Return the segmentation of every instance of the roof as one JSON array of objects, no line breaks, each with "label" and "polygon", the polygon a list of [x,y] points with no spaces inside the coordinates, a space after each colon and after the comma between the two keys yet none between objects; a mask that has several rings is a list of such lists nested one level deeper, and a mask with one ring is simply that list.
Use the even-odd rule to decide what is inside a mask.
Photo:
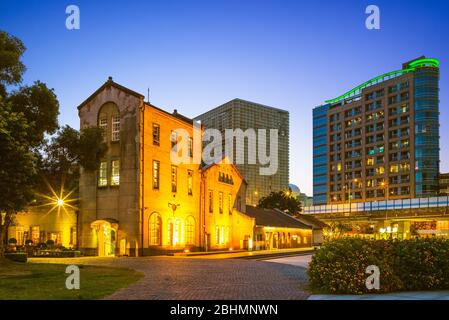
[{"label": "roof", "polygon": [[[90,101],[97,95],[106,88],[110,86],[141,99],[145,99],[145,96],[124,86],[117,83],[113,81],[112,77],[109,77],[107,81],[78,106],[78,109],[80,109]],[[193,120],[177,112],[176,108],[173,113],[168,112],[145,101],[145,105],[156,109],[166,114],[174,117],[189,124],[193,124]]]},{"label": "roof", "polygon": [[327,227],[328,227],[328,225],[322,221],[313,216],[309,215],[300,214],[300,215],[294,217],[297,219],[306,224],[311,226],[315,229],[323,229]]},{"label": "roof", "polygon": [[246,206],[246,215],[256,219],[256,225],[260,226],[273,227],[297,228],[302,229],[312,229],[312,227],[279,210],[275,209],[271,209],[259,208],[250,206]]},{"label": "roof", "polygon": [[195,117],[194,119],[198,119],[202,117],[204,115],[214,111],[219,108],[230,105],[236,102],[240,102],[264,108],[273,110],[279,112],[289,114],[289,111],[277,108],[262,104],[242,99],[238,98],[235,98],[231,100],[216,107],[212,109],[210,109],[203,113]]},{"label": "roof", "polygon": [[228,157],[224,155],[221,160],[217,163],[218,162],[209,163],[211,164],[205,164],[203,161],[200,168],[202,172],[206,171],[212,167],[216,165],[222,165],[220,164],[227,165],[231,165],[234,169],[243,182],[247,185],[248,183],[240,172],[238,168],[235,164],[230,162],[228,163],[223,163],[223,160]]},{"label": "roof", "polygon": [[136,92],[113,81],[112,77],[110,76],[106,82],[78,106],[78,110],[80,109],[86,104],[90,101],[98,94],[106,88],[110,86],[114,87],[131,95],[144,99],[145,97],[141,94]]}]

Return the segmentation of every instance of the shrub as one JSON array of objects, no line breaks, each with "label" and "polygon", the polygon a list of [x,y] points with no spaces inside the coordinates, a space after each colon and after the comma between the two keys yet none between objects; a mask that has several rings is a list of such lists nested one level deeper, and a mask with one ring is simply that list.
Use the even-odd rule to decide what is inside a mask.
[{"label": "shrub", "polygon": [[46,244],[49,248],[50,247],[54,246],[55,243],[54,240],[50,240],[52,239],[48,240],[47,239]]},{"label": "shrub", "polygon": [[[310,288],[314,291],[325,293],[357,294],[368,293],[389,292],[403,290],[449,289],[449,240],[439,239],[391,240],[366,240],[355,238],[345,238],[325,243],[314,255],[308,269]],[[368,276],[365,271],[369,265],[377,265],[380,270],[380,290],[367,290],[365,283]]]},{"label": "shrub", "polygon": [[28,246],[29,246],[33,245],[33,241],[29,239],[25,241],[25,245]]},{"label": "shrub", "polygon": [[15,245],[17,244],[17,240],[15,238],[11,238],[8,240],[8,244]]},{"label": "shrub", "polygon": [[13,261],[17,262],[21,262],[26,263],[27,261],[27,254],[25,253],[5,253],[5,258],[6,258]]}]

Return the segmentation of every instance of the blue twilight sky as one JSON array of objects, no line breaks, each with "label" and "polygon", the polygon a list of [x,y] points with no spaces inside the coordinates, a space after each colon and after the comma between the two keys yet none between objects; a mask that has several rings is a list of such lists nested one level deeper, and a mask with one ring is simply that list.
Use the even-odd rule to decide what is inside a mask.
[{"label": "blue twilight sky", "polygon": [[[348,1],[181,0],[147,1],[12,1],[0,0],[0,28],[22,39],[27,48],[23,59],[28,68],[24,79],[27,84],[39,79],[55,89],[61,105],[60,123],[79,128],[76,106],[107,80],[110,74],[116,81],[145,95],[149,86],[151,103],[168,110],[177,109],[185,115],[192,117],[236,97],[288,110],[290,114],[290,180],[308,194],[312,194],[312,108],[381,73],[400,69],[402,63],[422,55],[441,59],[441,171],[449,171],[449,114],[447,107],[449,100],[449,1]],[[381,30],[366,30],[365,25],[365,8],[370,4],[379,5],[381,13]],[[70,4],[78,4],[81,14],[81,29],[69,31],[65,27],[65,8]]]}]

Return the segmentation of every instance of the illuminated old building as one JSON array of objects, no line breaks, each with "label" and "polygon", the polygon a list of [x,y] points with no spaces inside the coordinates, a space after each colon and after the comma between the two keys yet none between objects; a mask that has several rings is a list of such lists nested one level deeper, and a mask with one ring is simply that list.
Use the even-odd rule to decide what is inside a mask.
[{"label": "illuminated old building", "polygon": [[[256,219],[245,215],[246,182],[234,165],[228,163],[226,158],[216,164],[204,165],[201,160],[202,149],[201,140],[203,128],[177,112],[169,113],[145,101],[143,96],[116,83],[110,79],[79,106],[80,127],[101,126],[104,130],[104,137],[109,149],[96,172],[80,171],[79,246],[84,253],[103,256],[116,255],[145,255],[190,250],[251,249]],[[179,163],[172,160],[173,153],[187,161]]]}]

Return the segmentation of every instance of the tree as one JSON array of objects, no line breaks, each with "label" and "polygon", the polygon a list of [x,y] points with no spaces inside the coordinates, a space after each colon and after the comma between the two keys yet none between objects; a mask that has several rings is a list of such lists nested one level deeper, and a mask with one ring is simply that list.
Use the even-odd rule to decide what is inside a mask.
[{"label": "tree", "polygon": [[292,196],[290,192],[280,191],[278,192],[271,192],[267,197],[263,197],[259,200],[258,207],[262,208],[273,209],[278,209],[288,213],[291,215],[297,215],[301,210],[301,204],[298,199]]},{"label": "tree", "polygon": [[25,208],[33,198],[34,195],[32,187],[34,185],[36,177],[36,167],[35,169],[36,158],[34,153],[30,151],[29,144],[29,128],[27,120],[24,115],[13,111],[11,105],[3,101],[0,96],[0,153],[2,166],[0,166],[0,214],[0,233],[0,258],[3,257],[7,231],[13,219],[15,213]]},{"label": "tree", "polygon": [[58,128],[59,103],[53,89],[49,89],[45,84],[37,80],[32,86],[22,86],[19,90],[15,91],[7,98],[11,103],[13,110],[17,112],[22,112],[25,116],[29,123],[29,131],[30,129],[29,141],[31,146],[36,147],[43,143],[45,134],[54,134]]},{"label": "tree", "polygon": [[89,171],[93,171],[97,170],[101,160],[105,155],[107,151],[107,145],[104,141],[103,133],[103,129],[96,127],[89,127],[81,130],[79,146],[79,163],[85,170]]},{"label": "tree", "polygon": [[95,127],[86,128],[81,130],[81,133],[69,126],[63,126],[51,140],[46,142],[40,163],[41,185],[39,188],[44,193],[49,184],[53,188],[60,190],[64,189],[72,191],[74,196],[76,196],[79,182],[79,169],[82,165],[85,170],[92,171],[97,170],[100,161],[106,153],[108,145],[104,142],[102,129]]},{"label": "tree", "polygon": [[25,50],[23,43],[18,39],[0,30],[0,108],[1,112],[0,121],[0,159],[2,165],[0,171],[0,226],[0,258],[4,253],[4,247],[7,230],[16,213],[23,210],[34,197],[34,189],[36,185],[38,171],[37,166],[40,155],[39,148],[43,143],[45,134],[54,133],[58,126],[57,119],[59,111],[59,104],[57,98],[52,89],[48,89],[46,85],[38,81],[31,86],[24,86],[10,94],[6,90],[6,86],[20,84],[25,67],[20,59]]},{"label": "tree", "polygon": [[6,86],[9,85],[19,84],[22,80],[22,75],[26,69],[24,64],[20,60],[22,56],[26,49],[24,45],[21,40],[5,32],[0,30],[0,96],[5,97],[6,95]]}]

